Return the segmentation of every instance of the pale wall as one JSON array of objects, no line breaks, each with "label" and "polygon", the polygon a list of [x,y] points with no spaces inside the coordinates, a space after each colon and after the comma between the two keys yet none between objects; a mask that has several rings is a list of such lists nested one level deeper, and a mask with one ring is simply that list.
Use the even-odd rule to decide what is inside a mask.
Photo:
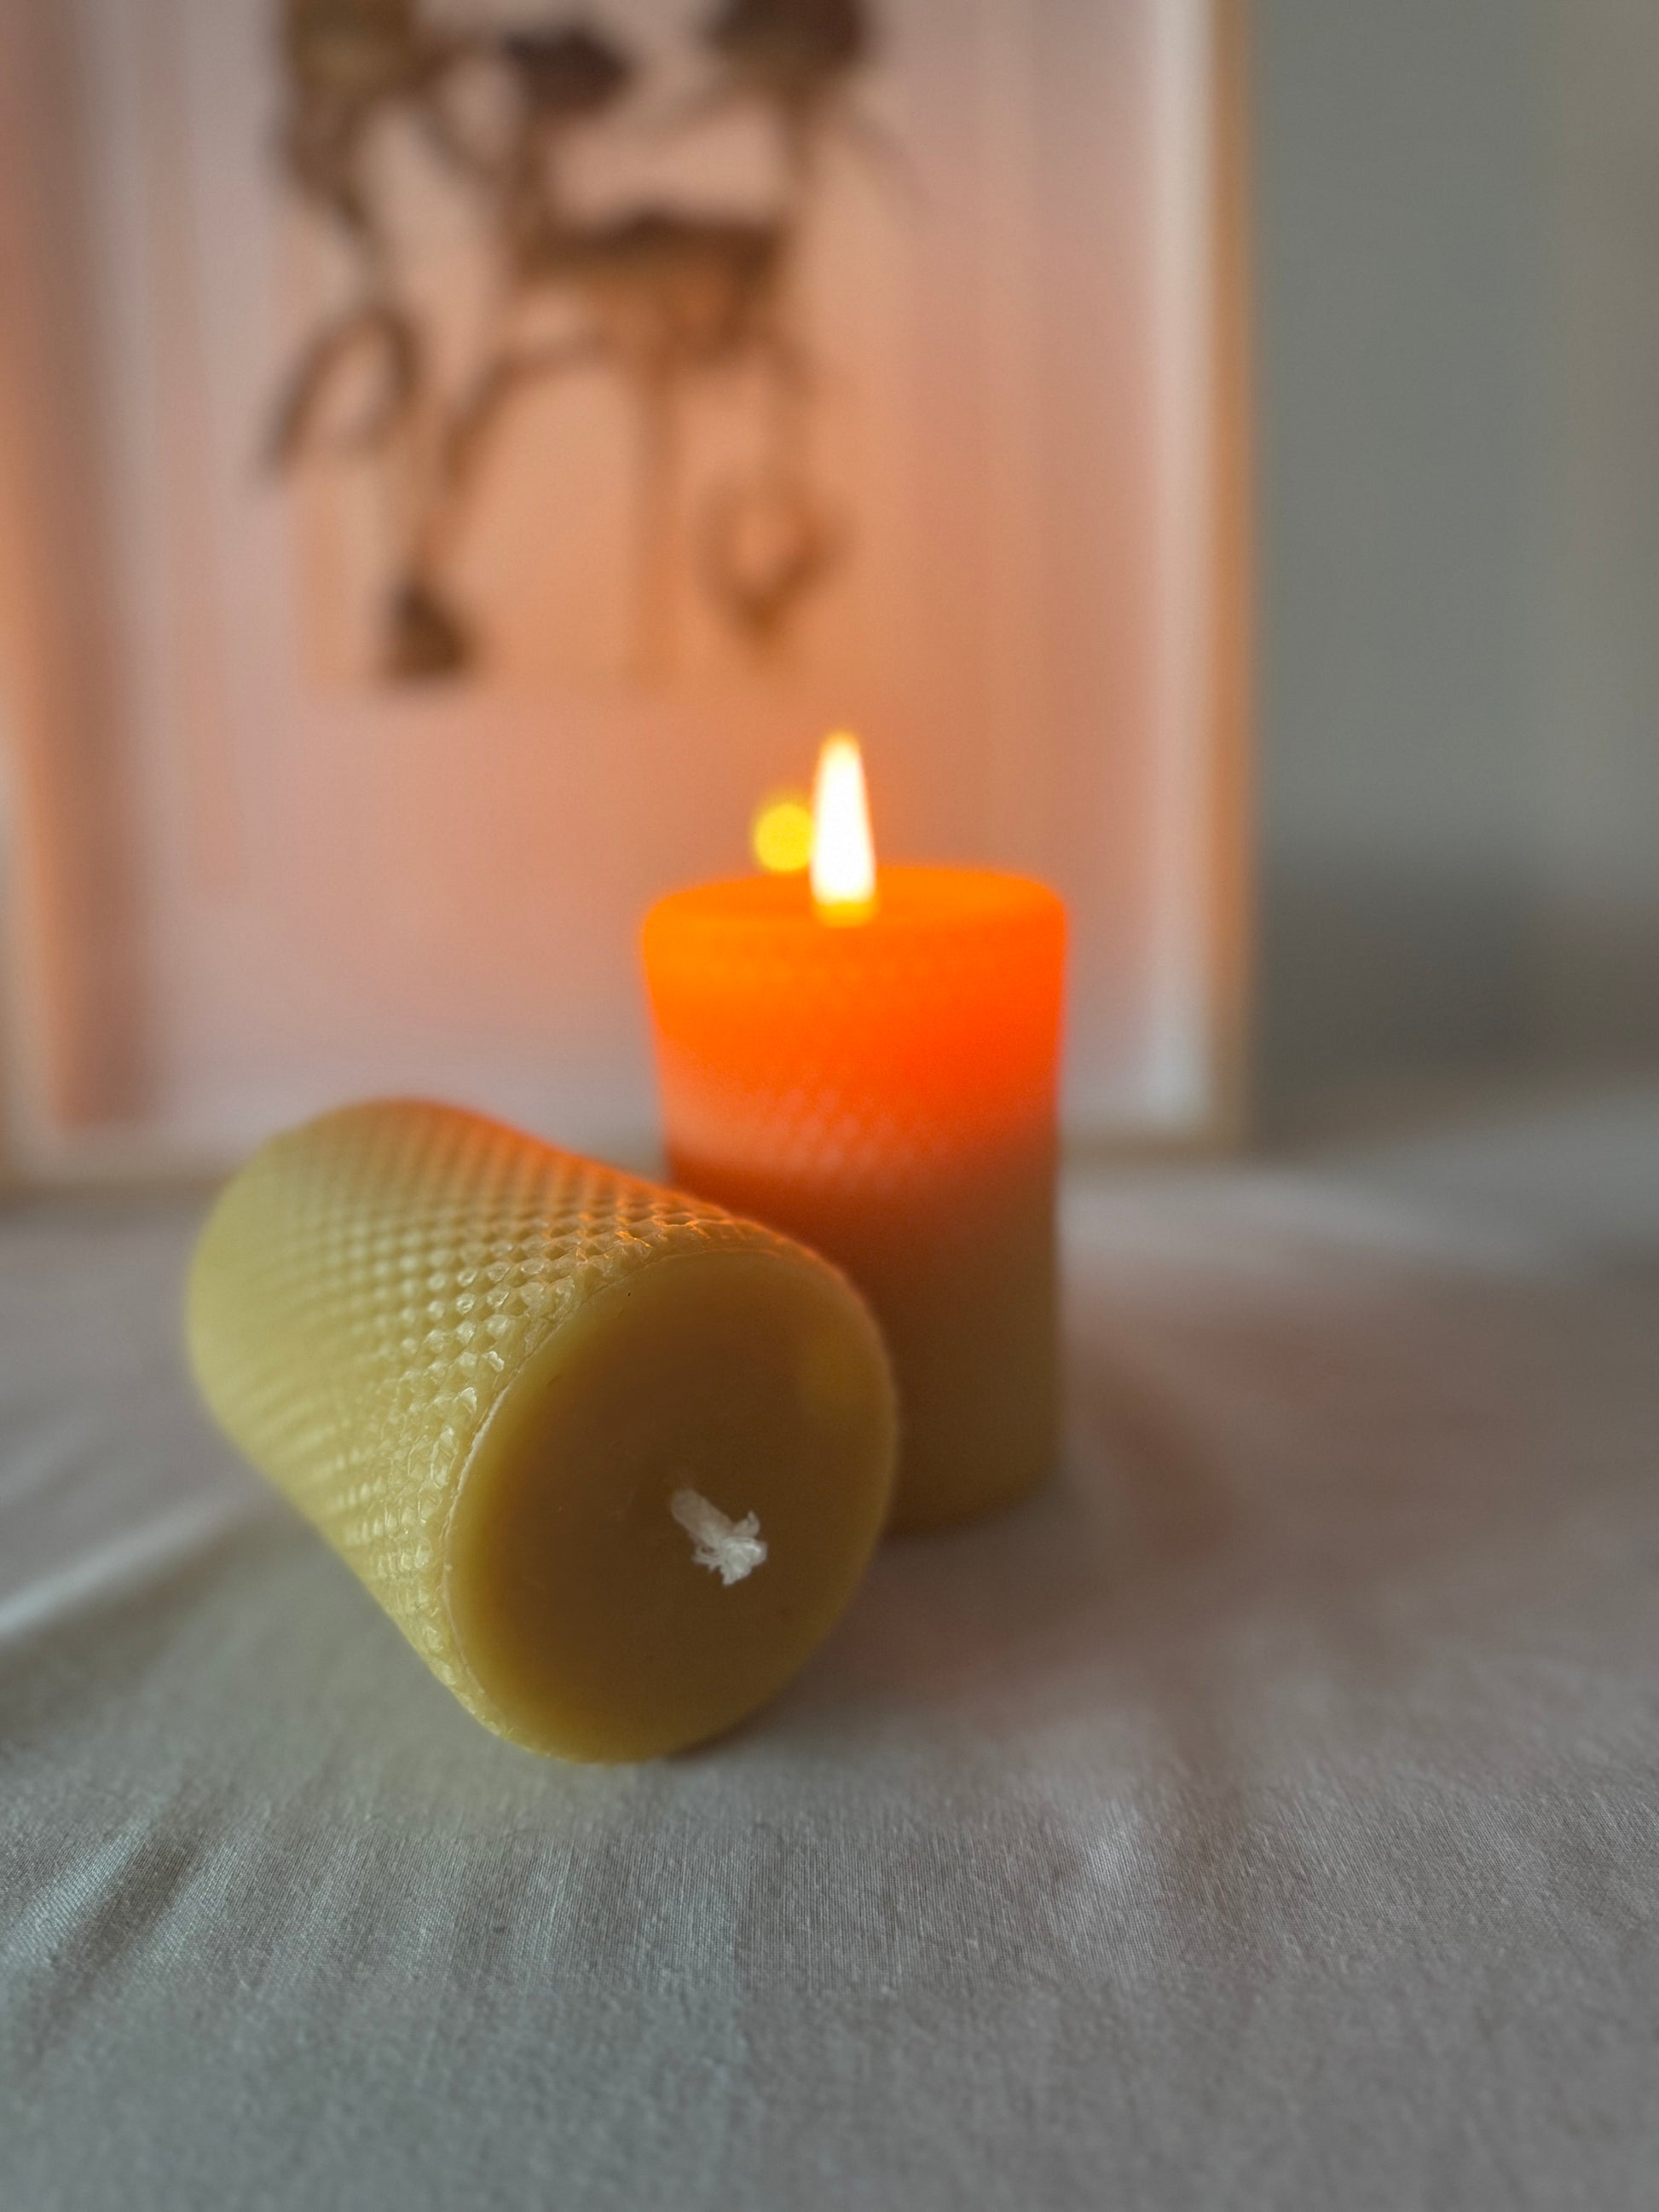
[{"label": "pale wall", "polygon": [[1520,0],[1389,0],[1387,6],[1332,6],[1329,0],[1261,0],[1256,13],[1262,565],[1263,1083],[1270,1111],[1329,1088],[1513,1052],[1530,1021],[1529,949],[1539,890],[1534,790],[1546,651],[1540,629],[1545,526],[1541,79],[1535,10]]},{"label": "pale wall", "polygon": [[1633,0],[1390,0],[1387,7],[1331,7],[1327,0],[1261,0],[1256,13],[1263,608],[1261,799],[1264,883],[1263,1087],[1270,1122],[1322,1096],[1414,1077],[1437,1079],[1501,1066],[1603,1063],[1659,1038],[1659,8]]}]

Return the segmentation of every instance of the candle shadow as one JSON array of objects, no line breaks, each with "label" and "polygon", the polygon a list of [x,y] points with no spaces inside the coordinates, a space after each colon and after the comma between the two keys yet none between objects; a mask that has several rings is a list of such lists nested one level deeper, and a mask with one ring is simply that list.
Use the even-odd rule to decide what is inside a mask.
[{"label": "candle shadow", "polygon": [[562,1766],[502,1744],[478,1725],[431,1674],[341,1561],[300,1521],[276,1504],[134,1587],[89,1601],[0,1655],[0,1719],[12,1747],[38,1741],[65,1770],[111,1771],[103,1741],[125,1692],[139,1686],[145,1729],[118,1758],[143,1765],[143,1795],[240,1795],[278,1785],[290,1807],[310,1803],[319,1817],[342,1790],[354,1802],[479,1821],[481,1809],[509,1832],[518,1820],[544,1817],[550,1778],[560,1778],[566,1799],[601,1805],[627,1793],[634,1769]]},{"label": "candle shadow", "polygon": [[[1607,1527],[1627,1526],[1638,1545],[1659,1540],[1659,1492],[1646,1477],[1659,1391],[1650,1347],[1659,1301],[1632,1301],[1629,1285],[1587,1286],[1377,1266],[1333,1299],[1211,1299],[1188,1317],[1094,1316],[1071,1353],[1066,1450],[1053,1480],[1018,1509],[967,1528],[890,1543],[823,1665],[800,1684],[776,1722],[845,1743],[860,1730],[916,1726],[994,1736],[1121,1727],[1221,1792],[1239,1786],[1241,1750],[1311,1700],[1386,1712],[1448,1650],[1483,1635],[1506,1649],[1527,1607],[1553,1601],[1568,1562]],[[1596,1410],[1595,1448],[1585,1448],[1585,1409]]]}]

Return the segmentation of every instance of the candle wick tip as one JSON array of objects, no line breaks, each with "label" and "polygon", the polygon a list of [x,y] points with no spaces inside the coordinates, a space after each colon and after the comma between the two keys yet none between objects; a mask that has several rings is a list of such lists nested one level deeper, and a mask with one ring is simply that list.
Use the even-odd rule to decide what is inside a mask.
[{"label": "candle wick tip", "polygon": [[685,1486],[676,1492],[669,1504],[673,1517],[692,1539],[695,1564],[718,1573],[727,1588],[745,1578],[766,1560],[769,1547],[760,1536],[758,1517],[752,1510],[735,1523],[697,1491]]}]

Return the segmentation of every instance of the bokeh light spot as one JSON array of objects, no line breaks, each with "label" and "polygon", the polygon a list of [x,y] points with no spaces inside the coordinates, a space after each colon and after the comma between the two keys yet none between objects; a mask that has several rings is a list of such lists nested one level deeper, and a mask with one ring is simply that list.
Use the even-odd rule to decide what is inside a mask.
[{"label": "bokeh light spot", "polygon": [[797,791],[775,793],[763,803],[754,817],[751,831],[751,849],[760,866],[771,873],[793,873],[805,871],[811,861],[813,830],[812,808],[806,795]]}]

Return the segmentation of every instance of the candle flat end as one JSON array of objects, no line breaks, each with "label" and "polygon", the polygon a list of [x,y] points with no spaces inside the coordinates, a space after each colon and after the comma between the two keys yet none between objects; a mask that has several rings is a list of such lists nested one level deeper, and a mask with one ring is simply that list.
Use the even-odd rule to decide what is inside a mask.
[{"label": "candle flat end", "polygon": [[759,1519],[752,1511],[735,1523],[698,1492],[685,1486],[676,1492],[669,1503],[673,1517],[692,1539],[695,1563],[720,1575],[723,1585],[728,1588],[743,1580],[765,1562],[769,1548],[759,1534]]}]

